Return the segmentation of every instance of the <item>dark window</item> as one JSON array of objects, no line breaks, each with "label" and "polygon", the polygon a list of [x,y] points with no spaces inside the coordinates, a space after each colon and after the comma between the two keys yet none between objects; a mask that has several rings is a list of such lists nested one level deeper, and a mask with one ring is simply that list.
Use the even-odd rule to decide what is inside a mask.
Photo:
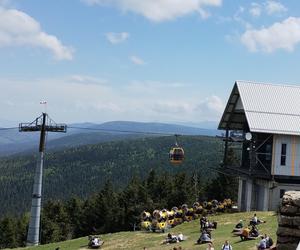
[{"label": "dark window", "polygon": [[280,189],[280,198],[282,198],[286,190],[282,189]]},{"label": "dark window", "polygon": [[271,144],[267,144],[266,147],[266,152],[265,159],[266,161],[270,161],[271,160],[272,152],[272,145]]},{"label": "dark window", "polygon": [[281,146],[281,166],[285,166],[286,164],[286,154],[287,144],[283,143]]}]

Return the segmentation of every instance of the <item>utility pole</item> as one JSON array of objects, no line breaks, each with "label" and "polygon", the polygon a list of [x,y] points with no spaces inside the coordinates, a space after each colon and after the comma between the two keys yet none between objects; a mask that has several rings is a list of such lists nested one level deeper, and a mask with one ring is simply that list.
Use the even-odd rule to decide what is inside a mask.
[{"label": "utility pole", "polygon": [[31,214],[28,232],[27,237],[27,246],[38,245],[40,241],[40,217],[41,209],[42,187],[43,168],[45,148],[46,134],[48,132],[66,132],[67,128],[66,124],[56,124],[46,113],[42,113],[42,115],[30,123],[19,123],[19,132],[33,132],[40,131],[39,156],[35,172],[32,199],[31,210]]}]

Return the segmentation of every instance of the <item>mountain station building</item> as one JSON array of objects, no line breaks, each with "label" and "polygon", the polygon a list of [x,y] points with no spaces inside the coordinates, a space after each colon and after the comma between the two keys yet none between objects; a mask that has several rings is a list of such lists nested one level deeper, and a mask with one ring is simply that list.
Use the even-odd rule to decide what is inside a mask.
[{"label": "mountain station building", "polygon": [[296,190],[300,190],[300,86],[267,84],[243,81],[236,81],[234,85],[220,122],[218,129],[225,131],[222,137],[225,145],[224,152],[223,167],[225,172],[239,177],[238,206],[240,211],[261,210],[261,211],[276,210],[285,191]]}]

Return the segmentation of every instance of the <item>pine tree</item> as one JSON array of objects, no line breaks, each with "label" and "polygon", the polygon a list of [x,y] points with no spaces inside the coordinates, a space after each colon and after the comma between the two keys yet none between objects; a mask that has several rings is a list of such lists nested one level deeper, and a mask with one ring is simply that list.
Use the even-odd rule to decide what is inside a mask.
[{"label": "pine tree", "polygon": [[83,211],[82,209],[83,205],[82,200],[79,199],[74,197],[67,201],[65,205],[65,210],[68,216],[68,222],[70,226],[72,237],[72,238],[76,238],[82,236],[84,236],[83,235],[81,231],[81,220]]},{"label": "pine tree", "polygon": [[26,213],[18,219],[16,225],[16,238],[17,246],[21,247],[25,247],[26,243],[28,227],[29,223],[29,213]]},{"label": "pine tree", "polygon": [[16,225],[14,219],[11,217],[7,216],[0,221],[0,248],[13,248],[17,247],[16,234],[15,235],[16,229]]}]

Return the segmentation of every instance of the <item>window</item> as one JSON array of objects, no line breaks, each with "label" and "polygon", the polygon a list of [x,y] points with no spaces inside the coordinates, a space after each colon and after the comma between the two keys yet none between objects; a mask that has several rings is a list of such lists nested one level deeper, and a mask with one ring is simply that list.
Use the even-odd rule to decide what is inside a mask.
[{"label": "window", "polygon": [[287,144],[283,143],[281,146],[281,166],[285,166],[286,164],[286,154]]}]

